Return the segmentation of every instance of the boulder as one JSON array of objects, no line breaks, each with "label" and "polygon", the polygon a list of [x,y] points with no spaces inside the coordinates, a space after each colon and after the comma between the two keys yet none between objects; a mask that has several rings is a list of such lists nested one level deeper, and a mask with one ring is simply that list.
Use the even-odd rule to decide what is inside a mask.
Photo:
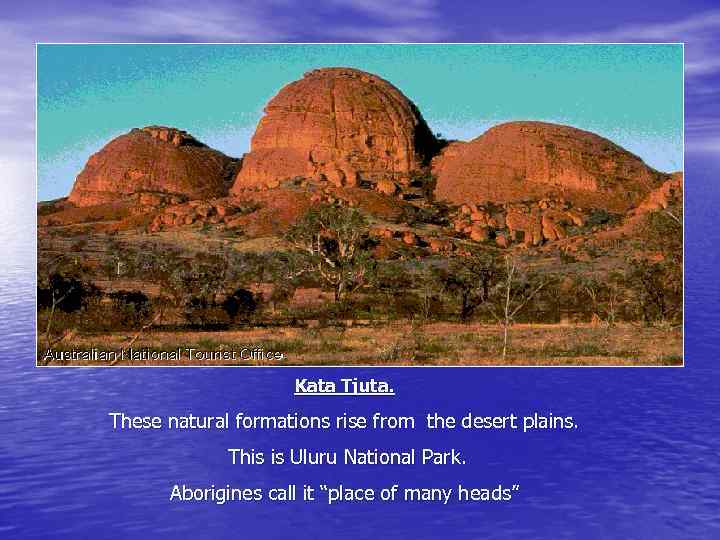
[{"label": "boulder", "polygon": [[660,187],[648,194],[646,198],[638,204],[637,208],[634,209],[632,213],[637,215],[667,208],[671,202],[678,200],[682,197],[683,187],[683,178],[682,173],[674,173],[671,178],[664,182]]},{"label": "boulder", "polygon": [[411,231],[407,231],[403,233],[402,240],[406,245],[414,246],[418,244],[418,238],[416,234]]},{"label": "boulder", "polygon": [[539,213],[523,211],[523,208],[510,208],[507,213],[506,220],[507,227],[512,237],[516,239],[522,238],[526,246],[535,246],[541,244],[543,239],[541,220]]},{"label": "boulder", "polygon": [[495,237],[496,245],[499,247],[503,248],[507,248],[508,247],[510,243],[508,237],[503,233],[497,233]]},{"label": "boulder", "polygon": [[397,185],[391,180],[383,179],[377,182],[376,186],[376,190],[380,193],[385,195],[389,195],[391,196],[396,194],[398,190]]},{"label": "boulder", "polygon": [[141,192],[138,196],[138,203],[143,206],[157,207],[164,203],[164,199],[162,195],[155,193]]},{"label": "boulder", "polygon": [[393,238],[394,234],[392,230],[384,227],[378,227],[372,228],[369,232],[371,237],[380,238]]},{"label": "boulder", "polygon": [[488,240],[490,236],[488,227],[475,224],[470,233],[471,240],[478,242],[483,242]]},{"label": "boulder", "polygon": [[202,218],[206,218],[210,216],[214,211],[214,207],[208,203],[204,203],[195,207],[195,214]]},{"label": "boulder", "polygon": [[553,241],[567,237],[564,229],[560,223],[554,221],[551,216],[546,214],[542,216],[541,222],[542,228],[542,234],[544,238],[549,241]]},{"label": "boulder", "polygon": [[477,211],[473,212],[470,216],[471,221],[474,222],[478,222],[487,225],[489,216],[488,215],[488,214],[483,211]]},{"label": "boulder", "polygon": [[456,232],[464,232],[465,228],[470,225],[466,221],[462,220],[458,220],[453,223],[453,227]]},{"label": "boulder", "polygon": [[229,216],[236,213],[237,209],[231,206],[222,203],[218,203],[214,205],[215,211],[218,216],[222,217]]},{"label": "boulder", "polygon": [[431,251],[435,253],[446,253],[452,251],[453,244],[449,240],[436,238],[431,238],[428,242]]}]

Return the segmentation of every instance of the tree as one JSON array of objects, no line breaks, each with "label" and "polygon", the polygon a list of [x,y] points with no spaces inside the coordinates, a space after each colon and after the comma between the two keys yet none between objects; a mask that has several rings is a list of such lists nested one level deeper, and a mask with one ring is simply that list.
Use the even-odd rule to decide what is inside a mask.
[{"label": "tree", "polygon": [[415,315],[419,311],[415,297],[410,292],[417,283],[423,281],[428,272],[421,262],[411,261],[384,260],[377,263],[373,283],[373,288],[379,299],[371,304],[372,309],[377,315],[384,316],[394,315],[402,317]]},{"label": "tree", "polygon": [[625,275],[626,281],[633,290],[637,317],[647,324],[654,322],[669,322],[678,321],[682,316],[682,282],[675,277],[673,271],[668,269],[667,265],[662,262],[653,262],[642,257],[633,261],[628,267]]},{"label": "tree", "polygon": [[160,284],[164,294],[169,298],[173,306],[181,311],[187,323],[196,326],[203,327],[217,321],[220,310],[217,300],[224,292],[227,284],[229,263],[225,254],[200,252],[191,259],[180,256],[165,258],[156,258],[153,274],[155,278]]},{"label": "tree", "polygon": [[72,261],[64,254],[49,260],[41,260],[38,266],[38,309],[47,309],[47,318],[44,335],[46,345],[48,349],[58,344],[68,336],[68,331],[57,337],[53,336],[53,325],[57,311],[71,313],[79,311],[86,306],[90,298],[98,294],[97,288],[83,280],[88,270],[75,259]]},{"label": "tree", "polygon": [[253,314],[257,307],[257,302],[255,297],[251,291],[242,288],[238,288],[231,294],[226,297],[222,304],[223,309],[232,322],[239,316],[246,318]]},{"label": "tree", "polygon": [[106,254],[100,265],[102,271],[109,282],[120,276],[123,272],[125,264],[124,260],[128,257],[128,253],[124,249],[122,245],[115,239],[112,238],[108,240],[105,250]]},{"label": "tree", "polygon": [[646,215],[640,228],[640,247],[644,252],[628,266],[625,276],[628,283],[635,292],[639,314],[644,322],[664,321],[676,322],[682,319],[683,283],[683,219],[682,198],[673,201],[667,208],[655,211]]},{"label": "tree", "polygon": [[506,361],[509,339],[509,329],[515,323],[515,318],[551,280],[551,278],[537,275],[524,269],[518,258],[511,254],[507,254],[504,259],[501,271],[502,273],[494,292],[498,306],[492,308],[493,315],[503,328],[503,339],[502,360]]},{"label": "tree", "polygon": [[592,309],[594,316],[603,321],[611,328],[615,323],[618,311],[621,307],[623,296],[623,276],[617,272],[612,272],[602,279],[595,276],[577,276],[575,280],[575,287],[580,297],[587,299]]},{"label": "tree", "polygon": [[458,315],[461,321],[467,321],[476,311],[482,305],[489,300],[493,286],[499,273],[498,264],[494,256],[486,252],[475,250],[466,255],[453,258],[446,269],[436,269],[436,278],[441,291],[453,298],[458,306]]},{"label": "tree", "polygon": [[304,274],[311,274],[325,286],[333,290],[335,303],[346,300],[356,291],[370,282],[375,266],[369,250],[368,229],[366,220],[356,209],[325,205],[310,210],[286,232],[286,240],[296,249],[295,256],[291,261],[290,277],[297,277]]},{"label": "tree", "polygon": [[146,318],[150,315],[151,309],[150,301],[146,295],[139,291],[129,291],[121,290],[111,293],[109,297],[112,303],[112,308],[115,320],[123,327],[132,327],[145,322]]},{"label": "tree", "polygon": [[438,290],[436,273],[432,267],[428,267],[419,262],[416,267],[413,277],[415,281],[415,287],[418,293],[420,299],[421,315],[423,320],[428,321],[433,315],[437,317],[441,303]]}]

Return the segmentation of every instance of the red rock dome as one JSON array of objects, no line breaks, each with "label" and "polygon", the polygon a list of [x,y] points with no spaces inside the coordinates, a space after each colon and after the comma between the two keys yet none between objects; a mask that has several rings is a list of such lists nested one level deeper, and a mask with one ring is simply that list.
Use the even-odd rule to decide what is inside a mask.
[{"label": "red rock dome", "polygon": [[381,179],[402,177],[428,163],[438,144],[416,106],[393,85],[377,76],[351,68],[324,68],[308,72],[301,80],[288,84],[270,101],[252,139],[250,152],[244,156],[242,167],[237,176],[233,190],[239,191],[247,187],[274,187],[280,181],[298,176],[329,181],[336,185],[358,185],[361,180],[375,182]]},{"label": "red rock dome", "polygon": [[548,197],[566,198],[578,205],[592,205],[623,210],[633,206],[667,177],[646,165],[641,159],[608,140],[592,133],[571,127],[549,123],[525,121],[507,123],[496,126],[468,143],[452,143],[433,162],[433,173],[437,176],[436,198],[458,203],[507,202]]},{"label": "red rock dome", "polygon": [[151,126],[140,129],[135,129],[114,139],[89,158],[84,168],[77,177],[68,200],[78,206],[87,206],[114,201],[123,196],[139,192],[154,192],[178,194],[193,198],[205,198],[225,195],[234,171],[236,161],[198,141],[186,132],[174,128]]}]

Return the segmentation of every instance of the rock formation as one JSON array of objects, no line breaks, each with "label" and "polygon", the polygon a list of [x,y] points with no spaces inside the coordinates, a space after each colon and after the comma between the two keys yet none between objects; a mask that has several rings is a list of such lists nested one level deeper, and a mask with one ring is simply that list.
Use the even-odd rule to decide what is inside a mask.
[{"label": "rock formation", "polygon": [[634,216],[667,208],[673,202],[682,198],[683,192],[683,173],[677,172],[671,175],[665,182],[656,189],[649,193],[632,212]]},{"label": "rock formation", "polygon": [[236,161],[223,154],[204,145],[187,133],[174,128],[152,126],[133,130],[112,140],[98,152],[91,156],[76,180],[68,201],[78,206],[87,206],[111,202],[128,195],[144,192],[182,195],[189,198],[205,198],[225,195],[235,167]]},{"label": "rock formation", "polygon": [[586,221],[586,216],[576,209],[570,207],[569,202],[561,200],[542,199],[534,203],[526,202],[513,202],[500,205],[491,204],[485,205],[470,204],[461,206],[459,210],[452,218],[453,227],[456,233],[460,233],[477,242],[486,242],[494,239],[498,247],[506,247],[514,242],[521,242],[527,246],[537,246],[546,241],[560,240],[568,236],[567,226],[583,227]]},{"label": "rock formation", "polygon": [[383,191],[391,189],[387,181],[407,179],[411,173],[429,162],[438,144],[415,105],[390,83],[377,76],[351,68],[324,68],[307,72],[303,78],[284,87],[268,104],[252,139],[250,152],[245,155],[233,188],[235,194],[246,188],[277,187],[281,181],[300,176],[329,182],[337,186],[355,186],[364,181],[373,184],[383,180]]},{"label": "rock formation", "polygon": [[652,169],[639,158],[606,139],[592,133],[571,127],[541,122],[512,122],[495,126],[469,143],[451,143],[433,161],[433,172],[437,178],[436,197],[457,203],[506,202],[536,199],[546,197],[567,199],[577,205],[598,206],[620,210],[627,210],[660,184],[667,176]]},{"label": "rock formation", "polygon": [[307,72],[302,79],[286,85],[268,104],[252,139],[251,151],[239,162],[201,143],[186,132],[173,128],[154,126],[135,129],[115,139],[91,157],[78,177],[67,201],[44,208],[40,226],[101,222],[120,231],[139,226],[154,234],[176,228],[226,230],[249,238],[279,236],[313,205],[330,204],[353,207],[372,217],[375,227],[373,234],[384,257],[413,256],[416,252],[459,253],[474,242],[508,248],[522,244],[529,248],[557,242],[569,247],[573,237],[609,228],[601,213],[616,220],[624,214],[638,222],[643,213],[668,206],[682,195],[682,174],[663,174],[647,166],[641,159],[598,135],[571,127],[540,122],[512,122],[496,126],[470,142],[453,141],[442,146],[429,129],[415,105],[392,84],[372,74],[349,68],[325,68]]}]

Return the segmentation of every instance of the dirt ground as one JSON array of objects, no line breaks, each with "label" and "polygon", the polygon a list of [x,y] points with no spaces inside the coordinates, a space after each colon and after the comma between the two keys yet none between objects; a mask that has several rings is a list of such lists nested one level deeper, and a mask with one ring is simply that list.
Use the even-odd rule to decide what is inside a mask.
[{"label": "dirt ground", "polygon": [[[418,325],[405,321],[377,326],[356,326],[348,328],[260,328],[207,332],[173,332],[157,330],[144,333],[132,345],[133,352],[144,355],[130,360],[128,346],[133,337],[130,332],[87,336],[72,336],[53,349],[67,354],[77,350],[118,351],[125,348],[126,355],[112,365],[189,366],[193,365],[264,366],[314,365],[453,366],[498,366],[681,366],[683,362],[682,328],[647,327],[625,324],[615,326],[518,324],[512,327],[506,361],[502,361],[502,328],[496,325],[479,324],[437,323]],[[111,360],[66,357],[52,359],[48,365],[109,365]],[[38,341],[38,363],[42,364],[47,349]]]}]

